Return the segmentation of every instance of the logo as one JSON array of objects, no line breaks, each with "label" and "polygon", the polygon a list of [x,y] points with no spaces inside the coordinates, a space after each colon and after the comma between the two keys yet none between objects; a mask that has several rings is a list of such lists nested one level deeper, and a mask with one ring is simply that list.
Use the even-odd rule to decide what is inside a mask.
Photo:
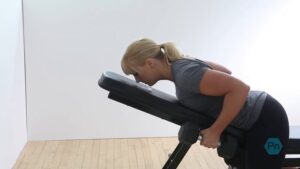
[{"label": "logo", "polygon": [[278,155],[280,152],[282,148],[282,145],[279,139],[277,138],[268,138],[264,146],[265,149],[269,155]]}]

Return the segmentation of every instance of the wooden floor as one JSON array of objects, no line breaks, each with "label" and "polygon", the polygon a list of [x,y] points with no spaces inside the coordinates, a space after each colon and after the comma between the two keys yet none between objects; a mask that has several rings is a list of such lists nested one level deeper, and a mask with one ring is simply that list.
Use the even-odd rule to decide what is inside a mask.
[{"label": "wooden floor", "polygon": [[[28,142],[13,168],[14,169],[161,169],[168,158],[168,154],[170,154],[176,146],[178,142],[178,140],[175,136],[171,138],[159,138],[125,139],[114,139],[92,140],[80,140],[58,141],[40,141]],[[226,165],[221,158],[218,157],[215,149],[208,149],[200,146],[199,143],[193,145],[179,166],[178,169],[227,169]]]}]

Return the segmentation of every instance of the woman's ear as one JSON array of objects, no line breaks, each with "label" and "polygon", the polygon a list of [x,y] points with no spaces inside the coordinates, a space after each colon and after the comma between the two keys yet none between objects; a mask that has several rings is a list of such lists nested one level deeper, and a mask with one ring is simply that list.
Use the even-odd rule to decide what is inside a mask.
[{"label": "woman's ear", "polygon": [[147,64],[150,68],[154,68],[156,63],[155,64],[155,59],[153,58],[148,58],[145,60],[146,66]]}]

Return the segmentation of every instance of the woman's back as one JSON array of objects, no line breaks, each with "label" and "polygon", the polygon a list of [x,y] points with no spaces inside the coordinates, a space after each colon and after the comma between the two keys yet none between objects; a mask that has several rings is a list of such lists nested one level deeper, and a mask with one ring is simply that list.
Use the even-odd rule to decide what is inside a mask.
[{"label": "woman's back", "polygon": [[[214,118],[217,118],[222,108],[223,102],[223,96],[209,96],[201,94],[199,90],[199,84],[203,75],[207,69],[211,69],[208,65],[201,61],[194,59],[184,58],[186,59],[180,59],[172,62],[172,72],[176,89],[176,95],[180,102],[186,106],[201,112],[205,113],[205,114]],[[258,118],[264,103],[267,93],[260,91],[250,91],[246,101],[242,109],[235,119],[233,120],[231,124],[236,127],[244,129],[249,129]]]}]

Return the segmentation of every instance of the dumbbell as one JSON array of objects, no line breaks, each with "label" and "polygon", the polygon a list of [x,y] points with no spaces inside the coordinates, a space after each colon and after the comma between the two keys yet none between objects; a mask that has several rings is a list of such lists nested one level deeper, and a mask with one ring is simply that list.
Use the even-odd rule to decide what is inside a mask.
[{"label": "dumbbell", "polygon": [[234,157],[237,152],[239,144],[237,138],[228,134],[226,135],[222,135],[221,140],[221,145],[217,147],[217,152],[220,157],[222,157],[226,159],[230,159]]},{"label": "dumbbell", "polygon": [[[185,144],[190,145],[194,144],[197,140],[201,140],[203,136],[199,136],[200,131],[200,127],[199,126],[195,124],[190,122],[186,122],[181,126],[178,134],[178,138],[180,142]],[[230,135],[225,135],[223,134],[220,139],[220,141],[218,144],[217,151],[219,156],[224,158],[229,159],[233,158],[238,148],[238,142],[236,138]]]}]

